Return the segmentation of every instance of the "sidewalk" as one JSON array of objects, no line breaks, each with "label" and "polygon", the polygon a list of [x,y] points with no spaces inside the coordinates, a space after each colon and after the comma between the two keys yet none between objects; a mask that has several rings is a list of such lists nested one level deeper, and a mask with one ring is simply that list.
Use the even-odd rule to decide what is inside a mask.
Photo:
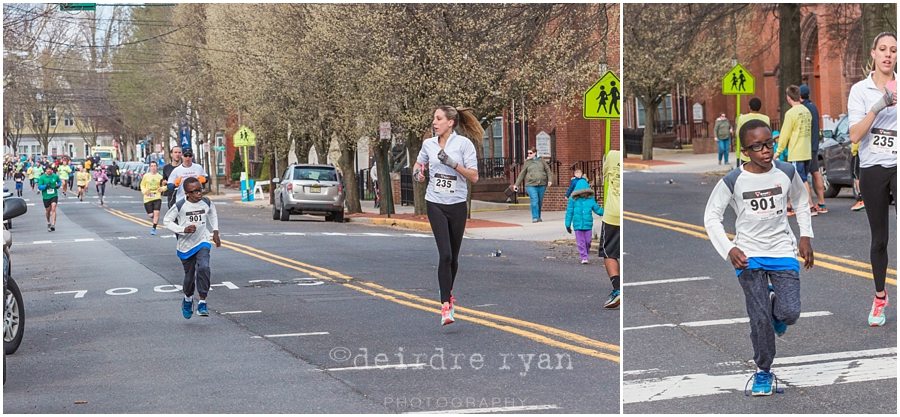
[{"label": "sidewalk", "polygon": [[[466,236],[471,238],[486,239],[542,241],[568,240],[575,244],[574,236],[567,233],[564,225],[565,211],[543,211],[542,216],[543,221],[539,223],[532,223],[530,210],[522,207],[515,207],[508,204],[477,201],[473,201],[471,217],[466,226]],[[395,213],[389,218],[385,215],[379,215],[379,209],[374,207],[374,201],[361,201],[363,213],[348,214],[344,217],[350,222],[401,228],[431,234],[431,228],[426,215],[414,215],[414,207],[395,204]],[[268,195],[251,202],[240,202],[240,191],[222,187],[219,195],[207,195],[212,201],[224,201],[245,206],[270,209],[268,202]],[[595,216],[595,233],[598,232],[601,219]]]},{"label": "sidewalk", "polygon": [[653,160],[645,161],[641,159],[640,155],[635,155],[624,159],[624,170],[634,171],[668,173],[713,173],[724,174],[735,168],[734,154],[729,155],[729,165],[719,165],[717,161],[717,155],[713,153],[707,154],[694,154],[692,149],[673,150],[671,149],[653,148]]}]

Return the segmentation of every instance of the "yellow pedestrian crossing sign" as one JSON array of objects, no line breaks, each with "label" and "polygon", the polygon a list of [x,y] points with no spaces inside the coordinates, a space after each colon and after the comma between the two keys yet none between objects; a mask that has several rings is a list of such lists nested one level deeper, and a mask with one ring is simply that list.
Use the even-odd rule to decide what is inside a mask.
[{"label": "yellow pedestrian crossing sign", "polygon": [[722,95],[745,95],[754,94],[755,90],[755,80],[751,73],[745,69],[742,65],[738,64],[728,72],[722,81]]},{"label": "yellow pedestrian crossing sign", "polygon": [[616,119],[620,118],[620,110],[621,86],[618,78],[612,71],[608,71],[591,87],[584,94],[584,104],[583,115],[585,119]]},{"label": "yellow pedestrian crossing sign", "polygon": [[250,146],[256,146],[256,135],[249,128],[245,126],[241,126],[238,130],[233,136],[233,143],[235,147]]}]

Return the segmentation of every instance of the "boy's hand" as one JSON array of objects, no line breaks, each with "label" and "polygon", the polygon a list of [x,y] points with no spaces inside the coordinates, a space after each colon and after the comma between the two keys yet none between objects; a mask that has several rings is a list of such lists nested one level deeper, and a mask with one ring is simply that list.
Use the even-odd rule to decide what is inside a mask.
[{"label": "boy's hand", "polygon": [[221,247],[221,243],[218,231],[213,231],[213,235],[212,239],[215,244],[216,248]]},{"label": "boy's hand", "polygon": [[192,225],[194,224],[188,226],[184,229],[183,233],[187,234],[188,233],[194,233],[196,230],[196,225]]},{"label": "boy's hand", "polygon": [[737,269],[743,269],[747,268],[748,264],[748,258],[739,248],[735,247],[729,251],[728,255],[731,262],[733,266]]},{"label": "boy's hand", "polygon": [[799,252],[801,256],[804,260],[804,269],[811,269],[814,265],[814,255],[813,250],[811,246],[811,241],[809,237],[801,236],[799,244]]}]

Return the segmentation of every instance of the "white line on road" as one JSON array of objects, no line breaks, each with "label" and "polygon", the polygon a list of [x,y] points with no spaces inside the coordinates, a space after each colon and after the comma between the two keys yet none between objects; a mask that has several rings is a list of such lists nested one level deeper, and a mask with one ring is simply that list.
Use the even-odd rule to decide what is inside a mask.
[{"label": "white line on road", "polygon": [[91,242],[96,240],[93,238],[81,238],[79,239],[74,239],[73,243],[74,242]]},{"label": "white line on road", "polygon": [[257,336],[250,337],[256,339],[269,338],[293,337],[311,336],[318,335],[328,335],[330,332],[312,332],[308,333],[302,333],[280,334],[271,335]]},{"label": "white line on road", "polygon": [[242,311],[226,312],[220,313],[223,315],[231,315],[244,314],[261,313],[261,311],[260,310],[257,310],[253,311]]},{"label": "white line on road", "polygon": [[344,236],[348,235],[346,233],[330,232],[323,232],[322,235],[329,236]]},{"label": "white line on road", "polygon": [[686,282],[693,281],[705,280],[709,280],[712,278],[707,276],[700,277],[692,277],[686,278],[670,279],[653,281],[633,282],[627,283],[623,283],[622,286],[635,286],[650,285],[670,283]]},{"label": "white line on road", "polygon": [[363,366],[359,366],[340,368],[330,368],[324,369],[321,371],[329,371],[327,372],[336,371],[365,370],[397,369],[421,369],[427,365],[427,363],[415,363],[413,364],[405,364],[385,365]]},{"label": "white line on road", "polygon": [[[864,358],[826,362],[820,362],[796,366],[781,367],[776,365],[773,370],[777,377],[788,389],[804,387],[831,386],[837,384],[893,379],[897,378],[897,358],[895,348],[893,356]],[[625,380],[622,387],[624,403],[638,403],[730,393],[741,392],[751,372],[747,370],[740,370],[718,375],[702,374],[693,374],[635,380]],[[844,352],[820,356],[824,357],[846,357],[859,352]],[[790,363],[798,358],[784,358],[780,361]],[[881,349],[870,352],[884,351]]]},{"label": "white line on road", "polygon": [[136,239],[139,237],[135,236],[128,236],[124,237],[117,237],[117,239],[122,240],[127,240]]},{"label": "white line on road", "polygon": [[290,236],[305,236],[306,234],[307,233],[297,232],[282,232],[281,235]]},{"label": "white line on road", "polygon": [[[731,324],[748,323],[750,319],[745,317],[743,318],[739,318],[715,320],[702,321],[686,322],[678,324],[661,324],[631,327],[626,327],[622,329],[624,331],[636,330],[663,327],[674,327],[678,326],[689,327],[700,327]],[[813,312],[809,312],[801,313],[800,317],[819,317],[832,315],[832,313],[827,311],[817,311]]]},{"label": "white line on road", "polygon": [[363,233],[360,235],[365,236],[386,237],[391,237],[392,235],[380,233]]},{"label": "white line on road", "polygon": [[36,245],[40,244],[50,244],[53,242],[49,240],[43,240],[41,241],[34,241],[31,243]]},{"label": "white line on road", "polygon": [[405,234],[406,236],[415,237],[427,238],[434,237],[431,235],[423,234],[411,233],[407,233]]},{"label": "white line on road", "polygon": [[560,409],[560,407],[556,405],[534,405],[530,406],[521,406],[499,407],[487,408],[465,409],[450,410],[430,411],[420,411],[404,413],[405,414],[478,414],[493,413],[508,412],[527,411],[550,410]]}]

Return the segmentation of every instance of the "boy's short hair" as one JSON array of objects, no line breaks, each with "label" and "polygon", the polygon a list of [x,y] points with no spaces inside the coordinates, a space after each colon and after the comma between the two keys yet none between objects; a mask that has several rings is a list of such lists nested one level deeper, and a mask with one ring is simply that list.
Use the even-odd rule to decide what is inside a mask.
[{"label": "boy's short hair", "polygon": [[762,105],[762,104],[761,100],[757,97],[753,97],[749,102],[749,107],[752,111],[756,112],[760,110]]},{"label": "boy's short hair", "polygon": [[182,185],[183,188],[186,188],[187,185],[195,183],[200,184],[200,182],[197,178],[193,177],[189,177],[185,179]]},{"label": "boy's short hair", "polygon": [[751,130],[763,127],[767,129],[770,129],[769,125],[765,122],[761,120],[756,119],[752,119],[743,124],[739,130],[739,135],[741,142],[741,146],[743,147],[745,143],[745,138],[747,137],[747,133]]},{"label": "boy's short hair", "polygon": [[788,97],[789,97],[794,101],[800,101],[800,91],[798,86],[794,85],[789,85],[785,90]]}]

